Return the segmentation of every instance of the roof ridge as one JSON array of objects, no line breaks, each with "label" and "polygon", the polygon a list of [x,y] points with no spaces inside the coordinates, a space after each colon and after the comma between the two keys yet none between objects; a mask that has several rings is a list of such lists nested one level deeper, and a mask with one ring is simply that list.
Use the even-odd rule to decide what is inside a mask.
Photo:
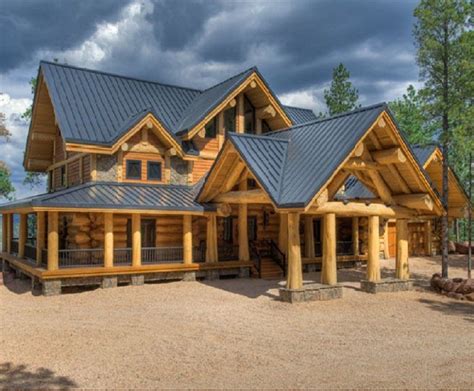
[{"label": "roof ridge", "polygon": [[150,80],[129,76],[98,70],[82,67],[72,65],[53,62],[44,60],[40,60],[40,65],[45,64],[57,66],[89,72],[94,73],[115,77],[142,82],[155,84],[166,87],[187,90],[195,91],[201,93],[203,92],[203,90],[187,87],[181,86]]},{"label": "roof ridge", "polygon": [[207,89],[200,91],[203,93],[212,89],[218,86],[223,84],[228,81],[234,78],[242,75],[252,70],[255,71],[259,69],[255,66],[253,66],[241,72],[229,77],[226,79],[214,85],[207,88]]},{"label": "roof ridge", "polygon": [[363,107],[342,113],[337,114],[329,117],[321,118],[314,120],[310,121],[290,127],[269,132],[266,134],[273,134],[287,131],[292,130],[312,124],[319,123],[339,118],[357,113],[374,109],[378,107],[382,107],[387,106],[386,102],[382,102],[368,106]]},{"label": "roof ridge", "polygon": [[283,139],[276,137],[268,137],[263,134],[261,135],[253,134],[239,133],[233,132],[229,132],[228,135],[232,137],[237,137],[252,138],[268,140],[269,139],[275,141],[288,143],[289,141],[290,140]]}]

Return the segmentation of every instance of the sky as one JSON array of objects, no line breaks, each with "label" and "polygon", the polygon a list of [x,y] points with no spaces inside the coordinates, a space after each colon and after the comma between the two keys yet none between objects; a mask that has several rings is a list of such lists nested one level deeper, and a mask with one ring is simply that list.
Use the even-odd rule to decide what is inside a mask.
[{"label": "sky", "polygon": [[323,92],[330,84],[333,68],[341,62],[350,70],[352,82],[359,92],[359,100],[362,106],[400,98],[410,83],[418,86],[418,73],[412,36],[414,0],[318,0],[268,1],[118,0],[0,0],[0,112],[5,113],[7,126],[13,135],[8,142],[0,141],[0,158],[10,166],[17,199],[44,191],[44,185],[32,189],[22,184],[25,173],[22,164],[29,123],[20,116],[32,103],[32,95],[29,80],[36,75],[40,60],[57,60],[68,64],[194,88],[206,88],[255,64],[284,104],[309,108],[318,113],[325,110]]}]

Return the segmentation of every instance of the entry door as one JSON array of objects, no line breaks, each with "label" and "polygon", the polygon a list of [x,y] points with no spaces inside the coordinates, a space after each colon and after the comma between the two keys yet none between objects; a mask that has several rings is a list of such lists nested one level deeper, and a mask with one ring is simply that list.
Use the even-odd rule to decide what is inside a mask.
[{"label": "entry door", "polygon": [[156,245],[156,221],[153,219],[145,219],[141,221],[141,242],[142,247],[155,247]]},{"label": "entry door", "polygon": [[394,223],[389,223],[388,226],[388,244],[389,256],[391,257],[395,257],[396,255],[396,224]]}]

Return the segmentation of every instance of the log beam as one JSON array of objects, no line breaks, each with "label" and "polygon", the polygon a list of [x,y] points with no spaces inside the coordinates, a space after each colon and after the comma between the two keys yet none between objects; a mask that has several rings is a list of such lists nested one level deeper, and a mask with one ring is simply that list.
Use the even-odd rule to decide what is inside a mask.
[{"label": "log beam", "polygon": [[132,214],[131,231],[132,229],[132,267],[141,267],[141,218],[140,214]]},{"label": "log beam", "polygon": [[241,161],[237,160],[233,166],[222,189],[222,192],[225,193],[229,192],[237,183],[241,175],[245,168],[245,164]]},{"label": "log beam", "polygon": [[337,273],[336,242],[336,213],[328,213],[323,216],[323,239],[321,280],[321,284],[333,285],[337,284]]},{"label": "log beam", "polygon": [[255,114],[257,118],[262,119],[267,119],[274,118],[276,115],[276,111],[272,104],[270,104],[256,109]]},{"label": "log beam", "polygon": [[384,149],[371,152],[373,158],[377,163],[385,165],[392,164],[405,163],[407,159],[405,155],[401,149],[397,147],[394,148]]},{"label": "log beam", "polygon": [[368,249],[367,272],[367,280],[372,282],[376,282],[380,281],[380,266],[379,251],[380,247],[379,224],[379,216],[369,216],[368,221]]},{"label": "log beam", "polygon": [[362,158],[352,158],[347,161],[347,162],[344,167],[347,170],[360,170],[364,171],[371,170],[377,170],[381,168],[379,164],[375,163],[377,162],[363,160]]},{"label": "log beam", "polygon": [[413,194],[398,195],[393,196],[394,201],[401,205],[409,208],[416,209],[431,211],[433,210],[434,204],[432,199],[429,194],[423,193],[417,193]]},{"label": "log beam", "polygon": [[218,258],[217,235],[217,220],[215,214],[211,214],[208,216],[207,225],[206,248],[206,262],[213,263],[218,262]]},{"label": "log beam", "polygon": [[45,230],[46,226],[45,222],[45,212],[37,212],[36,226],[36,265],[41,266],[43,260],[42,257],[43,250],[45,247]]},{"label": "log beam", "polygon": [[113,267],[114,247],[114,230],[113,217],[113,213],[107,212],[104,215],[104,267],[109,268]]},{"label": "log beam", "polygon": [[[264,203],[266,204],[271,203],[270,199],[266,193],[261,189],[253,189],[249,190],[243,190],[233,191],[225,193],[219,194],[212,200],[215,202],[222,203],[239,204],[260,203]],[[240,183],[245,183],[244,181]],[[241,188],[239,184],[239,189]]]},{"label": "log beam", "polygon": [[184,215],[183,218],[183,260],[184,264],[192,264],[193,260],[192,237],[193,236],[192,229],[192,215]]},{"label": "log beam", "polygon": [[295,212],[290,212],[288,215],[288,262],[287,285],[287,289],[300,289],[303,285],[303,279],[301,255],[299,227],[299,214]]},{"label": "log beam", "polygon": [[28,215],[24,213],[20,213],[19,232],[18,253],[18,258],[23,258],[25,254],[25,248],[27,237],[27,233],[28,229],[27,225]]},{"label": "log beam", "polygon": [[413,217],[416,215],[415,211],[399,206],[388,206],[378,203],[372,203],[368,205],[360,202],[351,202],[347,203],[335,201],[330,201],[319,207],[311,207],[305,214],[322,215],[329,213],[334,213],[351,217],[356,217],[373,216],[373,215],[391,218],[400,217]]},{"label": "log beam", "polygon": [[59,216],[58,212],[53,211],[48,213],[48,249],[47,270],[52,271],[57,270],[59,266]]},{"label": "log beam", "polygon": [[409,279],[408,256],[408,221],[405,219],[397,219],[396,224],[396,246],[397,244],[396,253],[396,277],[399,279],[405,280]]}]

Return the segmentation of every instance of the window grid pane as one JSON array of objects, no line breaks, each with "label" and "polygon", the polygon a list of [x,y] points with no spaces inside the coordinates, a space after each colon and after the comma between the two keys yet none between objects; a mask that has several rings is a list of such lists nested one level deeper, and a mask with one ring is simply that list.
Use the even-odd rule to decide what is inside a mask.
[{"label": "window grid pane", "polygon": [[156,180],[160,181],[162,179],[162,175],[161,162],[148,162],[147,173],[148,171],[148,180]]}]

